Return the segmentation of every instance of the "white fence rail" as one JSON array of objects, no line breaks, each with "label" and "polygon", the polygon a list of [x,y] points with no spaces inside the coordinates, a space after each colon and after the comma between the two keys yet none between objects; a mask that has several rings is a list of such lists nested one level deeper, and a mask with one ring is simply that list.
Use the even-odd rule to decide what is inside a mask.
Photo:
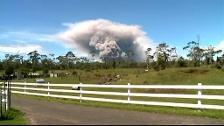
[{"label": "white fence rail", "polygon": [[[43,96],[61,98],[75,99],[79,99],[80,101],[84,100],[104,102],[123,103],[133,104],[150,105],[167,106],[178,107],[182,107],[202,109],[220,109],[224,110],[224,105],[214,105],[202,104],[202,100],[206,99],[215,100],[224,100],[224,95],[206,95],[202,94],[203,90],[224,90],[224,86],[216,85],[203,85],[199,82],[198,85],[131,85],[129,82],[128,85],[108,85],[86,84],[49,84],[51,83],[44,84],[30,83],[26,83],[12,82],[12,93],[24,94],[29,95]],[[198,94],[169,94],[159,93],[161,94],[155,93],[132,93],[131,90],[133,89],[175,89],[196,90]],[[141,101],[133,100],[130,98],[135,97],[139,97],[137,96],[145,97],[168,98],[176,98],[193,99],[197,99],[197,103],[194,104],[190,103],[162,102],[154,101]],[[86,97],[82,94],[102,95],[124,96],[128,96],[126,100],[111,99],[106,98],[102,98]],[[86,88],[110,88],[123,89],[127,89],[127,92],[117,92],[99,91],[95,91],[83,90]],[[52,92],[69,93],[68,95],[61,95],[52,94]],[[32,91],[36,91],[47,92],[45,93],[35,92],[35,93]],[[72,96],[71,93],[78,94],[77,96]],[[68,89],[62,89],[63,87],[66,88],[70,88]],[[54,88],[57,87],[57,89]]]}]

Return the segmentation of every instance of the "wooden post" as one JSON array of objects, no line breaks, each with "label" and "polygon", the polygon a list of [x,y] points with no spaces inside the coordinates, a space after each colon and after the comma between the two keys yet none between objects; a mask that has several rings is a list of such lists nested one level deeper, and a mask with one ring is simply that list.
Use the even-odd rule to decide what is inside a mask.
[{"label": "wooden post", "polygon": [[11,106],[11,80],[9,80],[8,83],[8,108],[12,107]]}]

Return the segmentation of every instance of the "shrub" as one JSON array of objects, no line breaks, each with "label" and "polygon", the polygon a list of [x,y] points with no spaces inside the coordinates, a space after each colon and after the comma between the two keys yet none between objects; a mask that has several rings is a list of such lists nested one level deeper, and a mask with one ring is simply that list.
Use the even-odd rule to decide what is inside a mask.
[{"label": "shrub", "polygon": [[23,113],[18,110],[11,108],[4,113],[3,114],[1,118],[0,116],[0,120],[11,120],[17,117],[18,116],[23,115]]},{"label": "shrub", "polygon": [[5,71],[5,74],[9,76],[10,75],[14,73],[14,68],[12,66],[8,66]]},{"label": "shrub", "polygon": [[72,75],[77,76],[78,74],[78,72],[74,70],[72,73]]},{"label": "shrub", "polygon": [[48,76],[49,71],[46,67],[44,70],[43,68],[43,76],[46,77]]}]

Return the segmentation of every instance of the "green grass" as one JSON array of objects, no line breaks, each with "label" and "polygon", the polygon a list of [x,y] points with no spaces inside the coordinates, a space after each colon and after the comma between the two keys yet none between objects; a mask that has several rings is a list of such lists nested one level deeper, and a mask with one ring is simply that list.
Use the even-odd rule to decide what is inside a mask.
[{"label": "green grass", "polygon": [[222,84],[224,81],[224,80],[223,76],[224,72],[216,69],[206,68],[171,68],[169,69],[168,69],[160,71],[155,71],[151,70],[151,71],[138,74],[137,75],[137,71],[135,74],[128,74],[123,80],[115,82],[118,84],[121,83],[127,84],[129,82],[133,83],[134,84],[191,84],[195,85],[200,82],[203,84]]},{"label": "green grass", "polygon": [[16,109],[12,108],[9,109],[9,110],[5,112],[3,116],[0,120],[0,125],[25,125],[26,123],[26,119],[24,117],[24,113]]},{"label": "green grass", "polygon": [[[203,84],[223,84],[224,82],[224,71],[212,68],[206,68],[200,67],[202,68],[171,68],[159,71],[151,70],[147,72],[144,71],[144,69],[137,68],[127,69],[129,68],[123,69],[104,69],[87,71],[81,70],[64,70],[64,72],[68,72],[72,73],[72,71],[77,71],[81,73],[81,78],[80,82],[85,83],[103,83],[107,80],[104,78],[112,78],[118,74],[120,75],[121,79],[115,80],[111,80],[112,84],[126,84],[129,82],[133,84],[191,84],[195,85],[200,82]],[[67,77],[49,78],[45,78],[46,82],[55,83],[69,83],[73,84],[75,83],[79,83],[79,80],[77,76],[73,75]],[[35,82],[35,79],[27,79],[27,82]],[[26,81],[24,80],[19,80],[21,81]]]},{"label": "green grass", "polygon": [[[112,84],[126,84],[129,82],[133,84],[180,84],[197,85],[198,82],[200,82],[204,85],[212,84],[210,85],[224,84],[224,71],[212,68],[206,68],[200,67],[202,68],[171,68],[159,71],[150,70],[149,72],[145,72],[144,69],[136,69],[138,68],[132,69],[112,69],[104,70],[106,69],[88,71],[80,70],[76,70],[81,73],[81,77],[82,83],[101,83],[105,80],[102,78],[106,78],[116,76],[118,73],[122,78],[118,80],[112,80]],[[175,94],[173,93],[186,94],[197,94],[197,91],[193,90],[171,90],[165,89],[167,90],[161,89],[132,89],[131,92],[152,93],[170,93]],[[72,76],[65,77],[49,78],[45,78],[46,82],[55,83],[66,83],[75,84],[79,83],[77,76],[71,75]],[[127,89],[118,89],[98,88],[84,88],[84,90],[106,91],[127,92]],[[220,90],[203,90],[202,94],[224,95],[224,91]],[[135,98],[141,100],[150,99],[156,101],[170,101],[172,100],[161,98],[145,98],[139,97],[141,98]],[[220,101],[218,102],[210,100],[209,102],[207,99],[206,103],[219,104],[224,104],[224,101]],[[196,101],[191,99],[173,99],[173,102],[184,101]],[[27,82],[35,82],[35,79],[28,79]],[[106,98],[111,98],[111,96],[103,96]],[[75,70],[69,70],[71,71],[63,71],[66,72],[71,72]],[[66,94],[64,93],[54,93],[57,94]],[[31,92],[37,92],[36,90]],[[18,80],[13,80],[16,81]],[[20,80],[23,81],[25,80]],[[63,87],[58,87],[61,88]],[[69,88],[64,88],[67,89]],[[94,96],[96,95],[91,95]]]},{"label": "green grass", "polygon": [[[164,70],[159,71],[151,70],[145,73],[144,69],[112,69],[104,70],[106,69],[86,71],[82,70],[75,70],[81,73],[81,82],[85,84],[85,83],[89,83],[94,84],[104,83],[106,79],[110,78],[114,78],[118,73],[122,79],[115,80],[117,79],[112,79],[111,84],[126,84],[130,82],[132,84],[171,84],[178,85],[176,84],[196,85],[200,82],[204,85],[220,85],[224,84],[224,71],[216,69],[202,67],[200,68],[171,68]],[[97,102],[89,101],[85,101],[81,103],[75,100],[70,100],[50,98],[50,101],[55,101],[74,104],[95,106],[100,107],[106,107],[124,109],[140,111],[158,112],[165,113],[181,114],[201,116],[205,116],[224,119],[224,110],[203,110],[200,112],[194,109],[180,108],[167,107],[155,106],[133,105],[120,104]],[[155,93],[173,93],[173,94],[177,93],[182,94],[195,94],[198,92],[194,90],[174,90],[152,89],[135,89],[130,92]],[[58,83],[75,84],[79,83],[78,76],[72,75],[67,77],[49,78],[45,78],[46,82],[54,83]],[[160,101],[167,102],[165,101],[178,102],[197,103],[197,100],[193,99],[161,98],[153,98],[139,97],[135,97],[134,100],[156,101]],[[85,90],[110,91],[127,92],[127,89],[112,89],[88,88],[83,89]],[[224,92],[221,90],[203,90],[202,93],[205,94],[224,95]],[[224,101],[222,100],[202,100],[202,103],[208,104],[212,104],[223,105]],[[117,96],[110,96],[88,95],[82,95],[85,96],[107,98],[127,99],[127,97]],[[27,82],[35,82],[35,79],[27,79]],[[54,93],[57,94],[62,94],[66,95],[66,93]],[[63,71],[66,72],[70,72],[75,71],[71,70],[69,71]],[[19,80],[23,82],[25,80]],[[18,81],[17,79],[13,81]]]},{"label": "green grass", "polygon": [[34,98],[40,100],[46,100],[50,102],[56,102],[68,104],[79,105],[95,107],[100,107],[117,109],[128,110],[146,112],[161,113],[182,115],[199,116],[214,118],[220,119],[224,119],[224,111],[222,110],[207,110],[209,109],[200,110],[187,108],[169,107],[158,106],[140,105],[126,104],[112,103],[102,102],[88,101],[84,101],[80,102],[79,100],[75,100],[59,98],[50,98],[38,96],[30,96],[18,94],[16,94],[16,96],[26,98]]}]

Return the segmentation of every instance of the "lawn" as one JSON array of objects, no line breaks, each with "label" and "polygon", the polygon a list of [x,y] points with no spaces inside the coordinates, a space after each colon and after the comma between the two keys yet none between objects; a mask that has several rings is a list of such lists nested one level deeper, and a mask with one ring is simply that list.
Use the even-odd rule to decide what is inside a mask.
[{"label": "lawn", "polygon": [[[46,82],[57,83],[76,84],[80,82],[84,83],[97,84],[103,83],[109,79],[112,84],[126,84],[129,82],[132,84],[175,84],[196,85],[200,82],[204,85],[220,85],[224,84],[224,71],[216,69],[203,67],[199,68],[171,68],[164,70],[159,71],[151,70],[146,72],[142,69],[134,68],[136,69],[112,69],[104,70],[106,69],[86,71],[82,70],[75,70],[63,71],[65,72],[69,72],[71,73],[75,71],[81,73],[81,82],[77,75],[71,75],[67,77],[45,78]],[[114,108],[127,109],[141,111],[160,112],[164,113],[184,114],[191,115],[206,116],[216,118],[220,118],[224,119],[224,111],[214,110],[203,110],[200,112],[194,109],[180,108],[167,107],[155,106],[133,105],[120,104],[86,101],[80,103],[75,100],[61,99],[50,98],[50,100],[62,102],[67,103],[96,106],[99,107],[110,107]],[[135,97],[131,97],[132,100],[157,101],[170,102],[176,102],[197,103],[197,99],[191,99],[171,98]],[[173,90],[151,89],[134,89],[130,92],[155,93],[169,93],[176,94],[174,93],[187,94],[195,94],[198,92],[194,90]],[[127,89],[110,89],[88,88],[84,88],[84,90],[107,91],[127,92]],[[82,96],[94,97],[105,98],[127,99],[127,97],[122,96],[90,95],[85,95]],[[224,100],[202,100],[202,104],[211,104],[224,105]],[[203,90],[202,94],[209,94],[224,95],[224,92],[221,90]],[[35,79],[27,79],[26,82],[35,82]],[[114,77],[119,74],[122,79],[115,79]],[[54,94],[59,94],[68,95],[68,93],[51,93]],[[13,80],[23,82],[26,80]],[[37,91],[31,91],[34,92],[39,92]],[[74,95],[79,95],[77,94],[71,94]]]},{"label": "lawn", "polygon": [[16,109],[12,108],[11,108],[6,112],[5,112],[3,116],[0,120],[0,125],[23,125],[27,124],[27,122],[25,118],[24,117],[24,113]]},{"label": "lawn", "polygon": [[[81,81],[79,81],[79,77],[76,75],[72,75],[65,77],[49,78],[51,77],[45,78],[46,83],[47,82],[53,83],[70,84],[77,84],[81,82],[85,84],[87,83],[92,84],[101,84],[107,82],[108,80],[113,84],[125,84],[130,83],[134,85],[137,84],[145,84],[143,85],[152,84],[162,84],[179,85],[177,84],[186,85],[196,85],[200,82],[204,85],[220,85],[224,84],[224,71],[213,68],[201,67],[199,68],[171,68],[159,71],[151,70],[147,72],[144,71],[144,69],[137,68],[115,69],[105,69],[85,71],[86,70],[67,70],[63,72],[71,73],[75,71],[81,74]],[[157,93],[155,92],[164,93],[181,93],[185,92],[190,94],[194,94],[198,92],[186,90],[175,90],[145,89],[135,89],[137,90],[132,90],[132,92],[142,92]],[[87,90],[110,91],[122,91],[126,92],[126,90],[122,89],[98,89],[88,88]],[[224,94],[224,92],[219,90],[217,91],[207,90],[209,91],[203,91],[203,94]],[[31,82],[35,82],[35,81],[34,77],[33,79],[19,80],[14,80],[12,81]],[[116,79],[115,77],[116,75],[120,75],[120,79]],[[63,71],[59,70],[57,70],[61,72]]]},{"label": "lawn", "polygon": [[[136,68],[117,69],[113,69],[87,70],[89,71],[83,70],[67,70],[63,72],[66,72],[71,73],[74,71],[80,73],[80,82],[78,75],[72,75],[65,77],[49,78],[45,78],[46,82],[55,83],[66,83],[71,84],[83,82],[81,83],[93,83],[91,84],[97,83],[95,84],[103,83],[109,80],[112,84],[125,84],[129,83],[136,84],[191,84],[195,85],[200,82],[200,83],[205,84],[224,84],[224,71],[213,68],[199,67],[201,68],[171,68],[159,71],[151,70],[147,72],[144,71],[144,69]],[[29,79],[25,80],[13,80],[16,81],[20,81],[35,82],[35,79]],[[120,75],[120,79],[115,79],[115,75]],[[62,70],[57,70],[60,71]]]}]

